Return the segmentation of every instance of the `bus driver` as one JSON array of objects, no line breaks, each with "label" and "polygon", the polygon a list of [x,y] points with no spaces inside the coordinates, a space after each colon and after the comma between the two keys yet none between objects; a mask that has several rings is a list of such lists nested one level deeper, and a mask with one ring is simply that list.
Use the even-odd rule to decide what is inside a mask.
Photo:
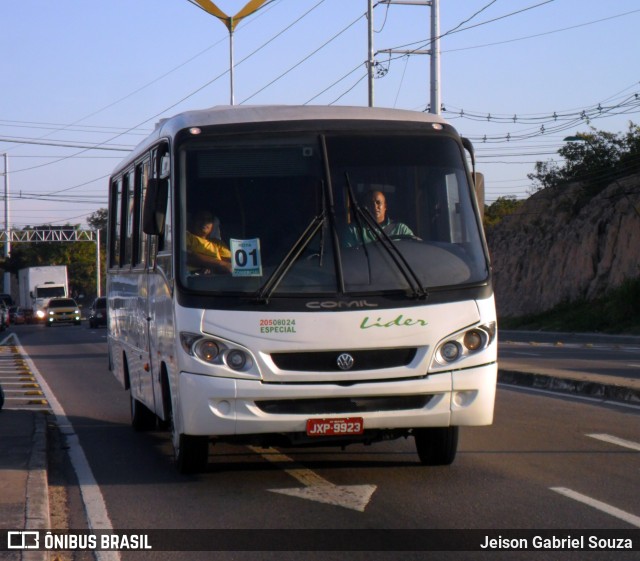
[{"label": "bus driver", "polygon": [[[414,235],[411,229],[405,223],[392,221],[387,215],[387,205],[385,196],[379,189],[368,193],[365,201],[365,205],[367,209],[383,231],[391,238],[398,236],[403,236],[413,237]],[[350,227],[348,246],[350,247],[363,243],[370,243],[377,240],[376,234],[369,228],[365,226],[360,230],[355,224]]]}]

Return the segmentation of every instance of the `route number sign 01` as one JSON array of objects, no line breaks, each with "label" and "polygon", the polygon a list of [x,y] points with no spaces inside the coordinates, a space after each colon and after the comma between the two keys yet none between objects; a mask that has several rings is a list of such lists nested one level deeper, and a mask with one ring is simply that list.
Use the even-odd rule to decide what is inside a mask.
[{"label": "route number sign 01", "polygon": [[261,259],[260,242],[259,238],[244,240],[230,239],[230,246],[232,265],[232,274],[235,276],[262,276],[262,266]]}]

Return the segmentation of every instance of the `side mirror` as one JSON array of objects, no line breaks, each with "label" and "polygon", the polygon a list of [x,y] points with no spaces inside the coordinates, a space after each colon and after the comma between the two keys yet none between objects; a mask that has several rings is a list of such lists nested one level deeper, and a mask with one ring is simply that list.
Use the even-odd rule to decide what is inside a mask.
[{"label": "side mirror", "polygon": [[162,179],[152,178],[148,180],[143,209],[143,232],[150,235],[161,235],[164,231],[167,204],[168,190],[168,179]]}]

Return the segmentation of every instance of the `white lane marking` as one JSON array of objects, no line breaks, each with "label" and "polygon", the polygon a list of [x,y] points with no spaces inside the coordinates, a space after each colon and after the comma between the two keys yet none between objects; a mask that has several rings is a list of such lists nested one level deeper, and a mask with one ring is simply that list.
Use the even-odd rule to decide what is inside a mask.
[{"label": "white lane marking", "polygon": [[636,527],[640,528],[640,516],[637,516],[602,502],[564,487],[552,487],[550,489],[560,494],[577,501],[592,507],[603,512],[626,522]]},{"label": "white lane marking", "polygon": [[[28,365],[43,391],[55,417],[60,431],[66,438],[69,456],[77,476],[83,501],[87,515],[87,521],[90,529],[108,531],[112,531],[113,527],[107,511],[103,496],[92,472],[88,461],[80,444],[77,436],[61,405],[29,356],[21,345],[17,336],[14,332],[10,337],[14,338],[16,346]],[[116,551],[94,551],[97,561],[120,561],[120,554]]]},{"label": "white lane marking", "polygon": [[288,474],[295,478],[306,487],[302,488],[269,489],[269,491],[288,495],[360,511],[364,511],[377,487],[373,485],[356,485],[342,486],[336,485],[323,478],[311,470],[302,467],[289,457],[272,448],[263,448],[249,445],[250,449],[272,463],[291,463],[292,468],[283,470]]},{"label": "white lane marking", "polygon": [[623,439],[613,436],[606,434],[593,433],[591,434],[587,434],[586,436],[606,442],[638,451],[640,451],[640,443],[635,442]]}]

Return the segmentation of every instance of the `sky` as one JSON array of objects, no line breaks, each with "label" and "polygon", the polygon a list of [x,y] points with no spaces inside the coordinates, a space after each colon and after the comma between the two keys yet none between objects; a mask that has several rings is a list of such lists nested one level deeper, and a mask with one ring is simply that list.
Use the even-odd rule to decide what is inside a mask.
[{"label": "sky", "polygon": [[[81,0],[0,0],[0,167],[8,194],[0,223],[16,229],[42,224],[86,226],[86,218],[107,204],[108,176],[122,158],[151,131],[158,120],[186,110],[229,104],[229,34],[224,24],[188,0],[111,0],[104,2]],[[536,161],[555,160],[565,137],[593,129],[625,133],[630,122],[640,123],[640,41],[636,38],[640,20],[640,2],[629,0],[440,0],[442,116],[475,144],[479,170],[485,174],[487,204],[501,197],[527,198],[535,189],[529,178]],[[367,105],[367,0],[270,0],[256,13],[240,22],[234,34],[234,95],[236,104],[270,104]],[[376,69],[374,105],[424,112],[429,104],[429,54],[387,54],[383,50],[429,49],[430,8],[374,1],[373,20]],[[235,15],[248,0],[215,0],[220,10]]]}]

